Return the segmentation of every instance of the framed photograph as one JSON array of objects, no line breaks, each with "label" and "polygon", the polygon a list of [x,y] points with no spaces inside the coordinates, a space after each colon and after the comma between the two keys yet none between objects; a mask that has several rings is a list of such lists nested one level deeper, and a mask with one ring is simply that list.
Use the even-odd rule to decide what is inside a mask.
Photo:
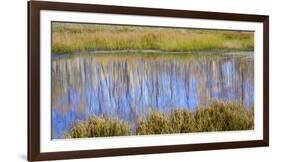
[{"label": "framed photograph", "polygon": [[264,15],[254,15],[162,9],[113,6],[86,4],[31,1],[28,5],[28,160],[32,161],[129,155],[237,148],[269,146],[269,17]]}]

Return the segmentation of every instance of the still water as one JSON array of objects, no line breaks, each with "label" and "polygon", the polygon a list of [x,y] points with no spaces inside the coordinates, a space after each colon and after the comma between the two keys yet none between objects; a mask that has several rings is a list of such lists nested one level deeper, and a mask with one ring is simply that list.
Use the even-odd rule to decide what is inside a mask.
[{"label": "still water", "polygon": [[169,113],[174,108],[184,108],[193,111],[200,105],[205,105],[216,99],[223,101],[233,101],[241,103],[248,107],[253,106],[254,98],[254,61],[252,51],[247,53],[209,54],[127,54],[88,54],[66,55],[52,55],[52,85],[51,89],[52,99],[52,138],[63,138],[64,133],[70,129],[78,121],[88,119],[94,115],[98,116],[105,115],[135,123],[137,118],[147,114],[152,108]]}]

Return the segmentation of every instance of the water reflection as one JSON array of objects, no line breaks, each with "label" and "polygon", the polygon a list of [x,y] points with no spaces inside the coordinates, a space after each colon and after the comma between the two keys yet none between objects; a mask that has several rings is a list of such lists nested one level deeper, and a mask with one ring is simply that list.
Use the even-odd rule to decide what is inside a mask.
[{"label": "water reflection", "polygon": [[64,133],[79,120],[84,120],[94,115],[110,115],[135,124],[137,117],[144,115],[152,108],[167,112],[171,111],[174,108],[189,108],[192,112],[199,105],[205,105],[214,99],[219,99],[225,101],[234,101],[242,103],[249,107],[253,105],[254,89],[254,67],[253,54],[235,55],[228,54],[204,55],[178,54],[87,54],[84,55],[66,56],[53,56],[52,61],[52,138],[62,138]]}]

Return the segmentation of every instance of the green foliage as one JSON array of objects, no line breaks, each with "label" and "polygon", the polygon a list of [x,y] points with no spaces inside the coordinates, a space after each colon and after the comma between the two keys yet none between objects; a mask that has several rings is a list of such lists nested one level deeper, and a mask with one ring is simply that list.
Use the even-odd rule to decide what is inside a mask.
[{"label": "green foliage", "polygon": [[187,109],[179,109],[177,108],[173,109],[171,113],[166,113],[152,109],[150,113],[145,117],[138,118],[138,122],[135,132],[132,128],[127,122],[120,121],[116,119],[109,117],[98,117],[94,116],[91,120],[79,122],[67,133],[66,132],[65,138],[97,137],[116,136],[122,136],[135,134],[139,135],[162,134],[179,133],[202,132],[221,131],[244,130],[254,129],[254,108],[247,109],[242,105],[235,103],[226,103],[215,100],[210,105],[202,107],[198,107],[195,112],[191,112]]},{"label": "green foliage", "polygon": [[128,49],[142,50],[147,49],[169,51],[191,51],[214,50],[254,50],[254,34],[250,32],[228,31],[201,30],[187,29],[177,29],[161,28],[143,27],[108,25],[73,24],[63,23],[54,23],[52,27],[52,53],[69,53],[79,51],[109,50],[130,50]]}]

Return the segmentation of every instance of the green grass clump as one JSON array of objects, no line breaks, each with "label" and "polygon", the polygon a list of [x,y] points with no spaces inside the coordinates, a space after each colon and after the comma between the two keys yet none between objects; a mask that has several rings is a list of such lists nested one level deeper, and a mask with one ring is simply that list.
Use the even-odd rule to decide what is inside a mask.
[{"label": "green grass clump", "polygon": [[110,117],[99,117],[93,116],[90,120],[79,122],[67,133],[65,134],[65,138],[79,138],[96,137],[100,137],[117,136],[121,136],[130,135],[131,131],[129,123],[117,120]]},{"label": "green grass clump", "polygon": [[139,120],[138,127],[135,133],[139,135],[156,134],[181,133],[200,132],[223,131],[241,130],[245,130],[254,129],[254,108],[247,109],[242,105],[235,103],[226,103],[215,100],[210,105],[202,107],[198,107],[195,112],[191,112],[187,109],[175,109],[169,114],[162,112],[152,110],[148,117],[144,117]]},{"label": "green grass clump", "polygon": [[170,123],[174,134],[175,133],[185,133],[192,132],[193,130],[194,125],[192,113],[189,111],[185,109],[175,109],[170,116]]},{"label": "green grass clump", "polygon": [[254,36],[253,32],[229,31],[203,30],[168,28],[146,27],[127,26],[109,25],[83,24],[59,23],[53,23],[52,28],[52,53],[70,53],[80,51],[111,50],[145,50],[147,49],[152,50],[175,51],[202,51],[209,50],[229,50],[233,51],[238,50],[254,50]]},{"label": "green grass clump", "polygon": [[172,132],[169,121],[169,119],[168,115],[162,112],[157,112],[159,111],[152,110],[148,118],[143,118],[139,119],[138,124],[137,130],[137,134],[141,135],[148,134],[167,134]]},{"label": "green grass clump", "polygon": [[207,106],[199,107],[194,111],[196,112],[191,112],[187,109],[180,109],[176,108],[171,111],[173,112],[167,113],[163,112],[152,109],[150,113],[146,117],[142,117],[137,119],[137,127],[133,128],[129,123],[117,120],[110,117],[97,117],[95,116],[89,120],[85,121],[79,122],[67,133],[65,134],[65,138],[75,138],[98,137],[116,136],[137,135],[165,134],[178,133],[204,132],[219,131],[248,130],[254,129],[254,108],[247,109],[243,105],[229,102],[230,103],[221,102],[216,100]]},{"label": "green grass clump", "polygon": [[209,106],[205,107],[198,108],[195,113],[194,116],[195,127],[194,130],[202,132],[203,131],[223,131],[238,130],[242,130],[253,129],[254,127],[254,109],[253,107],[248,110],[243,106],[239,104],[231,103],[225,103],[217,101],[213,101]]},{"label": "green grass clump", "polygon": [[153,110],[151,112],[149,116],[145,118],[145,117],[141,118],[138,123],[138,127],[136,131],[136,134],[140,135],[151,134],[158,134],[179,133],[185,133],[192,132],[193,128],[193,124],[192,113],[189,111],[185,109],[174,109],[170,115],[166,114],[166,113]]}]

